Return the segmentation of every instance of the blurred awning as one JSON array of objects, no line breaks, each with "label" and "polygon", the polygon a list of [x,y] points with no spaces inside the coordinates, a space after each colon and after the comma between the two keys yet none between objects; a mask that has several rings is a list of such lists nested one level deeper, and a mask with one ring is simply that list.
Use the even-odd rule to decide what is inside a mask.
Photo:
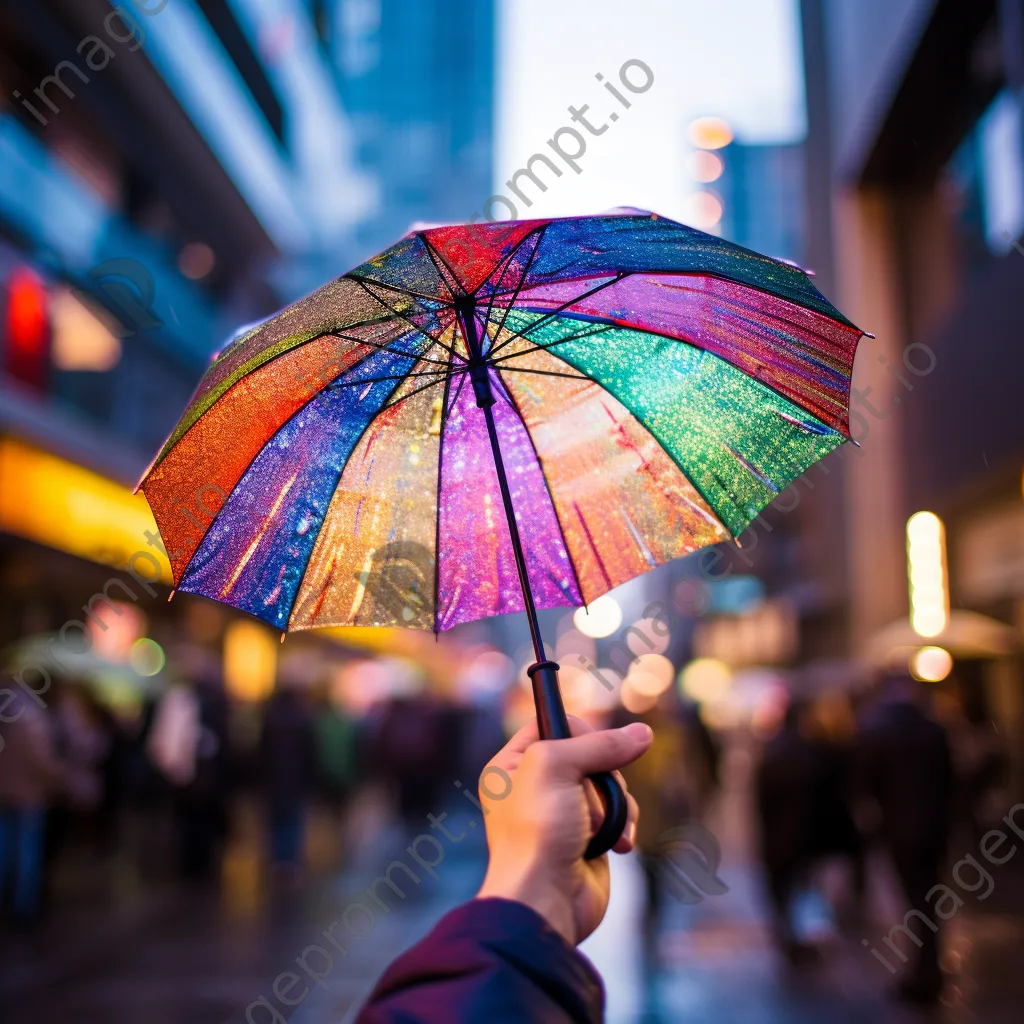
[{"label": "blurred awning", "polygon": [[145,555],[142,571],[151,577],[153,560],[160,566],[160,583],[171,584],[170,566],[160,546],[147,544],[147,532],[156,535],[156,524],[145,499],[124,485],[15,438],[0,436],[0,530],[122,571],[138,552]]},{"label": "blurred awning", "polygon": [[1013,653],[1019,646],[1019,636],[1011,626],[981,614],[964,610],[952,610],[946,628],[937,636],[925,638],[915,632],[907,619],[898,619],[879,631],[867,642],[865,653],[867,661],[873,665],[888,665],[901,662],[905,665],[908,654],[924,646],[936,646],[944,648],[955,658],[997,658]]}]

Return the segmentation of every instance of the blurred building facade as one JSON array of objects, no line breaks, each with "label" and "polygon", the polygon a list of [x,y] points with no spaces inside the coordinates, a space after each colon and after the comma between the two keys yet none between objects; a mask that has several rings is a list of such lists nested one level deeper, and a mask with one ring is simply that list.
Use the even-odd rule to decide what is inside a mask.
[{"label": "blurred building facade", "polygon": [[[854,657],[863,657],[883,630],[908,617],[907,519],[927,509],[944,521],[946,541],[946,599],[954,623],[964,611],[985,615],[1020,632],[1024,609],[1024,508],[1021,491],[1024,439],[1020,402],[1024,357],[1019,341],[1024,319],[1019,297],[1024,278],[1024,179],[1021,87],[1024,83],[1024,6],[1017,0],[886,0],[803,0],[802,9],[809,129],[807,147],[807,263],[818,271],[818,286],[860,326],[878,336],[863,340],[855,370],[851,426],[861,447],[833,455],[802,502],[803,556],[822,599],[820,629]],[[1014,740],[1022,729],[1022,684],[1019,658],[981,657],[967,645],[955,669],[970,693]]]},{"label": "blurred building facade", "polygon": [[[82,606],[136,550],[162,557],[144,536],[149,509],[129,491],[169,433],[212,355],[241,325],[260,319],[393,241],[415,220],[466,219],[489,192],[494,64],[493,3],[261,0],[133,0],[117,6],[104,0],[0,0],[0,490],[0,645],[80,616]],[[177,601],[158,615],[175,619]]]}]

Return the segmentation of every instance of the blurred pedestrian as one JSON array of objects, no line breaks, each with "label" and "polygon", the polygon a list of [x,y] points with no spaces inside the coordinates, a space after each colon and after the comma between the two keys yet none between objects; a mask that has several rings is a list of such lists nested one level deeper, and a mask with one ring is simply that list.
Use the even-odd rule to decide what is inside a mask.
[{"label": "blurred pedestrian", "polygon": [[[894,675],[884,681],[880,701],[865,714],[858,742],[858,772],[863,792],[878,805],[881,837],[891,857],[909,907],[920,912],[928,911],[927,895],[938,883],[949,837],[953,792],[953,769],[946,731],[925,709],[928,697],[923,685],[907,675]],[[919,945],[907,975],[900,982],[896,994],[913,1001],[932,1002],[939,997],[943,981],[939,963],[939,937],[937,928],[920,928]]]},{"label": "blurred pedestrian", "polygon": [[814,860],[841,858],[848,864],[850,879],[850,898],[848,907],[855,919],[859,918],[865,890],[865,867],[864,844],[853,815],[855,739],[856,725],[849,699],[842,693],[830,693],[818,697],[811,706],[807,720],[807,731],[810,738],[817,746],[821,760],[820,788],[815,797],[811,826],[812,856]]},{"label": "blurred pedestrian", "polygon": [[157,708],[146,746],[154,763],[172,785],[181,872],[187,878],[205,880],[214,876],[226,830],[230,764],[230,755],[227,701],[219,677],[208,671],[191,683],[178,683],[169,688]]},{"label": "blurred pedestrian", "polygon": [[315,780],[315,746],[312,716],[306,702],[306,695],[298,683],[284,681],[266,703],[259,751],[272,867],[279,873],[297,877],[302,867],[307,806]]},{"label": "blurred pedestrian", "polygon": [[373,762],[379,774],[396,795],[400,818],[408,825],[418,827],[426,815],[437,811],[441,798],[441,785],[450,786],[453,776],[449,766],[446,779],[443,772],[457,750],[444,750],[441,731],[442,717],[436,700],[428,694],[421,693],[411,696],[402,695],[391,699],[382,709],[379,727],[373,747]]},{"label": "blurred pedestrian", "polygon": [[670,698],[664,695],[652,709],[633,717],[652,729],[653,740],[645,756],[623,771],[630,790],[642,811],[635,842],[645,879],[643,939],[645,967],[652,973],[658,970],[660,959],[659,949],[660,917],[664,892],[664,836],[668,831],[685,823],[693,817],[698,806],[700,784],[694,771],[688,769],[688,741],[682,720],[668,705]]},{"label": "blurred pedestrian", "polygon": [[326,692],[319,699],[313,722],[316,751],[316,765],[321,788],[329,804],[341,812],[350,798],[357,776],[358,737],[356,725],[340,701]]},{"label": "blurred pedestrian", "polygon": [[[962,831],[967,844],[977,845],[986,831],[995,826],[1001,814],[1002,801],[993,798],[997,790],[1007,779],[1009,764],[1006,749],[990,717],[973,701],[969,712],[956,689],[948,689],[933,702],[936,717],[947,730],[954,770],[954,826]],[[950,685],[955,686],[957,681],[954,676]]]},{"label": "blurred pedestrian", "polygon": [[7,679],[10,685],[0,689],[0,697],[4,697],[0,719],[0,905],[8,894],[14,919],[22,923],[31,923],[39,914],[42,883],[46,816],[60,779],[60,765],[55,753],[51,722],[43,708],[18,685]]},{"label": "blurred pedestrian", "polygon": [[808,704],[794,699],[787,707],[780,729],[765,745],[756,776],[756,799],[759,822],[760,851],[773,913],[773,930],[777,945],[792,964],[798,965],[815,958],[816,952],[813,947],[800,940],[794,928],[792,903],[799,887],[807,878],[820,849],[816,828],[818,811],[828,769],[821,747],[807,733]]},{"label": "blurred pedestrian", "polygon": [[55,856],[58,849],[71,839],[87,837],[95,843],[100,839],[97,814],[104,797],[104,764],[110,752],[112,739],[109,725],[98,712],[97,706],[84,681],[66,679],[53,688],[51,705],[55,749],[61,766],[61,776],[50,834],[50,857]]}]

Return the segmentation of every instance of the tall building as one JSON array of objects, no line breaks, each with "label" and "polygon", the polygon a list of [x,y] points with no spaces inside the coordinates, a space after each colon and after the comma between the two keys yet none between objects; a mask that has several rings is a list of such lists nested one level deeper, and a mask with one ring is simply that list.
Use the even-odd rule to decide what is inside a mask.
[{"label": "tall building", "polygon": [[468,219],[491,192],[495,53],[494,0],[335,0],[332,50],[341,83],[341,95],[353,122],[360,165],[373,177],[377,188],[375,213],[360,224],[358,238],[371,251],[397,239],[415,221],[448,222]]}]

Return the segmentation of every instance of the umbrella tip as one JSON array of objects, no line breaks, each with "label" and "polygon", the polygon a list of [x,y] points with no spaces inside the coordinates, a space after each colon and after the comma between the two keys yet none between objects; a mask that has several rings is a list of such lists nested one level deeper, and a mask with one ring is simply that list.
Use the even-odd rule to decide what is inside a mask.
[{"label": "umbrella tip", "polygon": [[168,603],[170,603],[173,598],[174,597],[176,592],[176,588],[172,589],[167,599]]},{"label": "umbrella tip", "polygon": [[878,336],[873,333],[865,331],[864,333],[863,331],[864,336],[874,340]]},{"label": "umbrella tip", "polygon": [[285,641],[286,636],[286,632],[282,631],[280,635],[280,642],[282,645]]}]

